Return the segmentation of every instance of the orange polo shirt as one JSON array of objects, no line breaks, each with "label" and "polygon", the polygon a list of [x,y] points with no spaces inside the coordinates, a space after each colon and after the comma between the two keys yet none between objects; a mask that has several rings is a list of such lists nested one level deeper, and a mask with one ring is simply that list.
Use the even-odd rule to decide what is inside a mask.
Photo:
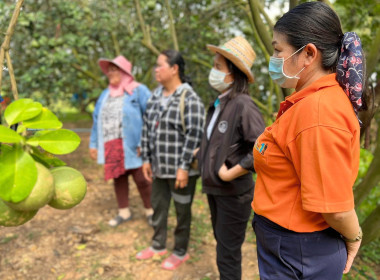
[{"label": "orange polo shirt", "polygon": [[257,173],[257,177],[252,207],[256,213],[265,217],[283,227],[296,232],[310,232],[323,230],[329,227],[320,213],[332,213],[352,210],[354,206],[354,200],[352,188],[358,173],[360,152],[360,127],[352,106],[348,98],[336,80],[334,73],[321,78],[302,90],[294,93],[281,103],[279,117],[271,126],[267,127],[261,136],[256,141],[253,151],[254,157],[254,166]]}]

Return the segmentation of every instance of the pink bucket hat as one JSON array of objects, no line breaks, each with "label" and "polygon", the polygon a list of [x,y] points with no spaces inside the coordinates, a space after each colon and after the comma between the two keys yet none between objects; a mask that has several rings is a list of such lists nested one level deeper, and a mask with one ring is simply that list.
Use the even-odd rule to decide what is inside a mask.
[{"label": "pink bucket hat", "polygon": [[132,66],[131,62],[127,60],[124,56],[120,55],[118,56],[112,60],[103,58],[98,59],[98,63],[102,71],[105,75],[107,75],[109,64],[111,63],[117,66],[118,67],[127,74],[133,77],[132,72]]}]

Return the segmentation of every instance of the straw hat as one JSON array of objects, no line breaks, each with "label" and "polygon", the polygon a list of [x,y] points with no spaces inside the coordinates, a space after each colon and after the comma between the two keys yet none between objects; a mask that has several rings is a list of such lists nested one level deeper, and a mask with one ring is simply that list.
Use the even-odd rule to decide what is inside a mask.
[{"label": "straw hat", "polygon": [[254,83],[254,78],[252,72],[250,70],[256,57],[256,55],[253,49],[246,39],[240,36],[239,36],[230,40],[221,46],[207,45],[207,48],[211,50],[212,52],[220,54],[229,60],[238,68],[247,75],[249,83]]},{"label": "straw hat", "polygon": [[99,59],[98,62],[99,65],[104,74],[107,75],[109,64],[111,63],[115,65],[123,71],[133,77],[132,72],[132,66],[131,62],[127,60],[124,56],[120,55],[113,59],[113,60],[102,58]]}]

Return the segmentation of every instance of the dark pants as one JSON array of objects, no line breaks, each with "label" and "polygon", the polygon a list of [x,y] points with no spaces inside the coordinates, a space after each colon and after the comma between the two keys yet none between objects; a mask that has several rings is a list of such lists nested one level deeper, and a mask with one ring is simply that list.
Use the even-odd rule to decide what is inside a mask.
[{"label": "dark pants", "polygon": [[132,169],[128,170],[122,175],[114,179],[114,187],[117,200],[119,208],[125,208],[129,206],[129,185],[128,178],[131,174],[136,184],[137,188],[139,192],[145,208],[152,208],[150,199],[152,187],[150,183],[144,177],[142,172],[142,168],[138,168],[136,169]]},{"label": "dark pants", "polygon": [[152,240],[152,248],[159,250],[166,248],[167,232],[167,223],[171,197],[173,197],[177,219],[177,225],[174,234],[175,240],[174,253],[179,256],[185,255],[187,251],[190,236],[191,216],[191,207],[195,191],[196,181],[198,176],[189,176],[188,185],[182,189],[175,189],[175,183],[176,179],[164,179],[156,178],[153,180],[151,201],[154,210],[153,221],[154,234]]},{"label": "dark pants", "polygon": [[347,253],[344,241],[342,240],[337,232],[331,228],[322,231],[307,233],[299,233],[288,230],[277,225],[262,216],[255,215],[252,224],[254,230],[256,234],[257,252],[260,277],[261,280],[302,280],[341,280],[347,257]]},{"label": "dark pants", "polygon": [[232,196],[225,196],[207,195],[211,214],[211,220],[215,238],[217,242],[216,250],[217,254],[217,263],[221,280],[229,279],[241,279],[242,272],[241,265],[241,247],[244,241],[247,224],[251,211],[251,204],[253,196],[253,190],[240,195]]}]

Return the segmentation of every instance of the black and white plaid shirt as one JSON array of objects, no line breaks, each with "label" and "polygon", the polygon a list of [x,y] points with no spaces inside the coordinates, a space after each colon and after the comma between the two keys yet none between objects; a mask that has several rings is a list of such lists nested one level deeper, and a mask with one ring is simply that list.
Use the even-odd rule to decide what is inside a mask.
[{"label": "black and white plaid shirt", "polygon": [[[142,152],[142,158],[144,162],[150,162],[152,166],[152,170],[155,177],[164,178],[175,178],[178,167],[188,171],[193,157],[193,150],[199,147],[203,132],[204,119],[205,113],[202,101],[189,84],[185,83],[178,87],[167,102],[166,106],[162,106],[161,99],[163,90],[162,86],[158,87],[153,93],[147,104],[147,108],[144,117],[144,123],[141,142]],[[179,103],[183,90],[187,90],[185,97],[185,103],[184,118],[186,130],[185,134],[181,120]],[[194,170],[190,170],[190,176]]]}]

